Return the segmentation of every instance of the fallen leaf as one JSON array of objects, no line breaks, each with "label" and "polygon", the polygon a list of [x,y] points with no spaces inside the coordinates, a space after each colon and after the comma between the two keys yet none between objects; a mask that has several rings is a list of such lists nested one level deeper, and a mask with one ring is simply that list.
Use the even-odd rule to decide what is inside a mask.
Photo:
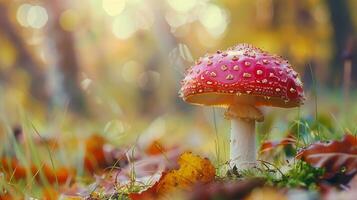
[{"label": "fallen leaf", "polygon": [[326,143],[318,142],[311,145],[305,149],[301,150],[297,155],[296,158],[303,160],[311,165],[315,167],[322,168],[326,170],[323,178],[330,179],[338,175],[350,176],[351,178],[357,171],[357,138],[350,134],[346,134],[342,140],[338,141],[331,141]]},{"label": "fallen leaf", "polygon": [[157,182],[151,187],[145,191],[138,194],[131,194],[129,195],[132,200],[145,199],[156,199],[161,196],[169,194],[174,191],[180,191],[184,190],[187,191],[192,190],[193,186],[200,184],[208,183],[213,181],[215,177],[215,168],[207,158],[202,158],[189,152],[185,152],[178,158],[179,169],[175,170],[170,170],[163,173],[159,181]]},{"label": "fallen leaf", "polygon": [[272,188],[258,188],[254,190],[245,198],[243,199],[247,200],[286,200],[289,198],[277,190]]},{"label": "fallen leaf", "polygon": [[42,192],[43,194],[42,198],[45,200],[54,200],[58,199],[59,195],[59,193],[55,188],[51,187],[45,187]]},{"label": "fallen leaf", "polygon": [[9,194],[0,194],[0,200],[11,200],[14,198]]},{"label": "fallen leaf", "polygon": [[71,170],[65,167],[55,168],[55,172],[53,168],[45,164],[42,169],[47,179],[50,184],[56,183],[58,181],[59,184],[64,184],[71,179],[74,179],[74,174],[75,174],[74,170]]},{"label": "fallen leaf", "polygon": [[196,186],[193,191],[189,196],[188,199],[193,200],[208,200],[221,199],[230,200],[241,199],[245,197],[247,195],[255,188],[263,186],[265,182],[263,179],[246,179],[248,180],[237,181],[217,182],[213,182],[203,185]]},{"label": "fallen leaf", "polygon": [[337,200],[335,199],[342,200],[355,200],[357,196],[357,175],[355,175],[350,181],[346,187],[341,191],[336,190],[336,188],[330,188],[324,193],[323,194],[323,198],[321,199],[328,200]]},{"label": "fallen leaf", "polygon": [[1,163],[5,173],[9,176],[14,178],[17,179],[25,178],[27,173],[26,170],[26,168],[21,165],[16,159],[8,158],[4,157],[6,158],[2,158]]},{"label": "fallen leaf", "polygon": [[296,144],[296,140],[294,136],[290,135],[288,135],[288,136],[279,141],[272,141],[270,140],[266,141],[265,140],[261,146],[260,151],[260,153],[264,153],[272,150],[280,146],[282,146],[284,147],[288,145],[294,145]]},{"label": "fallen leaf", "polygon": [[41,169],[32,164],[28,165],[30,169],[28,169],[24,166],[20,164],[18,160],[13,158],[3,158],[1,161],[2,166],[6,175],[7,175],[7,178],[22,179],[26,178],[28,172],[29,174],[30,172],[30,176],[36,175],[36,180],[40,181],[39,172],[43,172],[49,183],[56,183],[57,180],[59,184],[63,184],[67,182],[70,178],[74,178],[74,174],[75,174],[74,170],[69,169],[64,167],[61,167],[53,171],[53,168],[46,164],[43,165]]},{"label": "fallen leaf", "polygon": [[165,178],[166,172],[163,172],[162,176],[161,177],[158,182],[157,182],[149,188],[146,190],[140,193],[133,193],[129,194],[129,196],[131,200],[154,200],[159,198],[160,194],[158,192],[158,186],[161,181],[162,183],[164,176]]},{"label": "fallen leaf", "polygon": [[163,146],[159,141],[154,141],[147,147],[146,152],[147,154],[152,155],[156,155],[161,154],[165,152],[166,152],[166,150]]},{"label": "fallen leaf", "polygon": [[84,164],[86,169],[91,172],[100,167],[104,167],[106,164],[105,156],[103,148],[106,142],[105,138],[96,134],[94,134],[85,141],[86,151],[85,149]]},{"label": "fallen leaf", "polygon": [[179,158],[178,163],[180,167],[178,170],[171,170],[164,176],[162,181],[158,185],[158,192],[161,193],[168,192],[173,189],[177,187],[181,189],[189,189],[193,186],[198,183],[207,183],[213,181],[215,177],[215,168],[207,158],[202,158],[198,156],[191,153],[183,153]]},{"label": "fallen leaf", "polygon": [[85,142],[86,147],[85,151],[84,162],[85,169],[90,172],[95,172],[103,169],[107,167],[111,167],[115,164],[121,167],[128,164],[127,156],[125,155],[127,151],[121,148],[117,148],[112,146],[108,144],[105,138],[97,134],[93,134],[92,136],[88,138]]}]

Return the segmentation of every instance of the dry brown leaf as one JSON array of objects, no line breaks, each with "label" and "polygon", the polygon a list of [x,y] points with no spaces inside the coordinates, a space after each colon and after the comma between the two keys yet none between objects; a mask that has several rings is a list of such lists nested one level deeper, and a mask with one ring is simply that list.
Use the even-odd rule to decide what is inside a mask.
[{"label": "dry brown leaf", "polygon": [[353,176],[357,171],[357,137],[350,134],[346,134],[342,140],[338,141],[331,141],[327,143],[318,142],[311,145],[305,149],[301,150],[296,157],[303,160],[313,166],[321,168],[325,168],[326,172],[324,178],[328,179],[333,177],[337,174],[343,174],[347,176]]},{"label": "dry brown leaf", "polygon": [[337,200],[335,199],[342,200],[355,200],[357,196],[357,175],[355,175],[348,184],[347,187],[346,185],[342,191],[335,190],[337,189],[332,187],[325,191],[325,194],[323,194],[323,198],[321,199],[328,200]]},{"label": "dry brown leaf", "polygon": [[139,194],[130,194],[130,198],[134,200],[141,199],[156,199],[160,196],[166,195],[174,191],[181,190],[190,190],[194,185],[207,183],[213,181],[215,177],[215,168],[207,158],[202,158],[189,152],[186,152],[180,156],[178,162],[180,167],[176,170],[172,170],[163,173],[159,181],[147,190]]},{"label": "dry brown leaf", "polygon": [[217,181],[213,182],[203,185],[196,186],[187,199],[194,200],[204,200],[221,199],[230,200],[241,199],[248,195],[255,188],[263,186],[266,182],[262,179],[248,179],[240,181],[231,181],[221,182]]}]

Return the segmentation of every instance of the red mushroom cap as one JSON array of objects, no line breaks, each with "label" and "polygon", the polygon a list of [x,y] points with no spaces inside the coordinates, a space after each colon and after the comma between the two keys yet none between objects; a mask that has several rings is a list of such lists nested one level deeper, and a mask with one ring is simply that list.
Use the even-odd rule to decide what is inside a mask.
[{"label": "red mushroom cap", "polygon": [[186,76],[182,82],[182,87],[179,93],[185,101],[194,104],[220,106],[228,106],[234,104],[247,104],[257,106],[263,105],[267,106],[284,107],[295,107],[301,105],[305,99],[301,81],[298,76],[298,73],[294,71],[288,61],[276,55],[271,54],[253,46],[248,44],[241,44],[222,52],[218,50],[215,54],[207,55],[197,61],[195,65],[188,69]]}]

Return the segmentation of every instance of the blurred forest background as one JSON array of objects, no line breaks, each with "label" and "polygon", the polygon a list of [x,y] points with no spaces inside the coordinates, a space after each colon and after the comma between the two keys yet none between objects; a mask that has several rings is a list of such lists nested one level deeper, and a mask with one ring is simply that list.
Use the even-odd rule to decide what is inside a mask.
[{"label": "blurred forest background", "polygon": [[[127,136],[135,140],[134,135],[145,132],[159,138],[166,134],[171,142],[180,133],[189,138],[190,143],[201,147],[202,137],[214,131],[212,123],[212,109],[193,106],[184,103],[177,95],[185,68],[190,66],[193,60],[208,52],[214,52],[219,49],[225,49],[238,43],[249,43],[287,58],[302,77],[308,100],[302,111],[303,115],[314,116],[318,113],[327,113],[327,118],[332,121],[348,112],[351,116],[350,121],[356,121],[357,106],[352,107],[357,85],[356,37],[357,21],[357,0],[198,0],[89,0],[85,1],[57,0],[0,0],[0,111],[2,132],[30,121],[39,129],[44,136],[62,135],[74,135],[78,138],[95,131],[113,138],[114,142],[125,143],[131,140],[115,139]],[[298,110],[294,109],[289,110],[277,109],[280,113],[271,114],[277,118],[293,119]],[[229,127],[228,122],[223,120],[223,115],[217,116],[219,127]],[[355,123],[351,126],[341,125],[353,129]],[[272,123],[268,117],[266,123]]]}]

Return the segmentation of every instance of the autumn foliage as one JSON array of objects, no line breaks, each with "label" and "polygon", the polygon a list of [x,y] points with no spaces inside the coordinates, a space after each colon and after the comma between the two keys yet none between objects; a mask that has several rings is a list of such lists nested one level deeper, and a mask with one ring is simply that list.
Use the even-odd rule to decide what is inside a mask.
[{"label": "autumn foliage", "polygon": [[357,137],[350,134],[346,134],[342,140],[338,141],[330,141],[326,143],[322,142],[318,142],[311,145],[305,149],[301,150],[296,157],[303,160],[311,165],[315,167],[324,168],[326,171],[323,178],[331,178],[338,174],[343,174],[347,176],[351,176],[357,173]]},{"label": "autumn foliage", "polygon": [[207,158],[202,158],[198,156],[191,153],[183,153],[178,160],[179,169],[166,171],[161,176],[160,180],[147,190],[137,194],[131,194],[129,195],[132,200],[147,199],[156,199],[163,196],[168,195],[175,191],[177,192],[183,190],[192,190],[193,186],[200,184],[205,184],[213,181],[215,177],[215,168]]},{"label": "autumn foliage", "polygon": [[63,184],[72,179],[74,179],[75,175],[75,170],[64,167],[56,168],[54,168],[47,164],[43,164],[39,167],[35,166],[37,165],[32,164],[30,168],[27,168],[18,161],[17,159],[13,158],[3,158],[1,161],[2,166],[8,178],[20,179],[24,179],[28,175],[37,177],[36,178],[36,180],[40,181],[40,176],[38,175],[42,172],[46,178],[47,181],[51,184],[57,183],[62,184]]}]

